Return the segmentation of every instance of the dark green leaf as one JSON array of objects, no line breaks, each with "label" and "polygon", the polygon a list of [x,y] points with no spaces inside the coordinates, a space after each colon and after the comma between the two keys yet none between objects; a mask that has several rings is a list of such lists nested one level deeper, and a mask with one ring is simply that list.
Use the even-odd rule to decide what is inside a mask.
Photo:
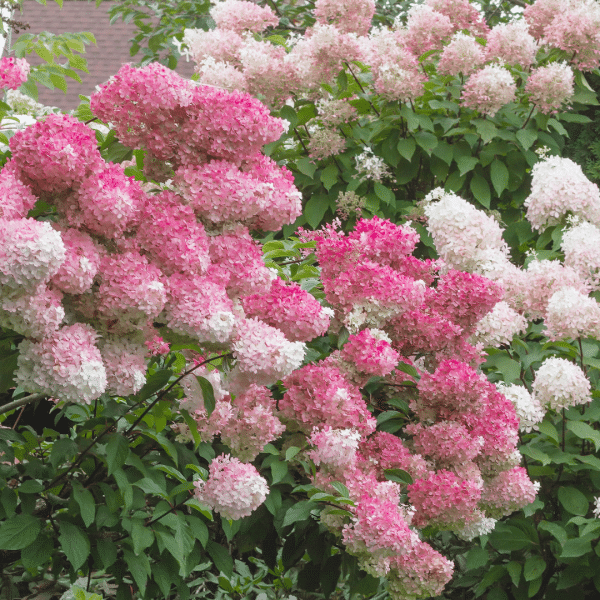
[{"label": "dark green leaf", "polygon": [[338,180],[338,169],[336,165],[332,163],[327,166],[323,170],[321,174],[320,179],[327,191],[329,191]]},{"label": "dark green leaf", "polygon": [[492,183],[497,195],[501,196],[502,192],[507,188],[509,180],[509,173],[505,164],[500,160],[496,158],[491,164],[490,171]]},{"label": "dark green leaf", "polygon": [[73,495],[80,508],[80,513],[85,526],[88,527],[94,522],[96,505],[93,494],[89,490],[84,488],[79,482],[74,482],[73,487]]},{"label": "dark green leaf", "polygon": [[61,547],[74,570],[76,570],[83,565],[90,552],[90,543],[86,534],[77,526],[67,521],[62,521],[60,525],[60,531],[59,540]]},{"label": "dark green leaf", "polygon": [[404,138],[399,140],[397,147],[398,151],[406,160],[410,161],[414,153],[416,148],[416,144],[414,138]]},{"label": "dark green leaf", "polygon": [[41,528],[41,521],[37,518],[28,514],[22,514],[12,517],[3,523],[0,528],[0,550],[20,550],[27,547],[36,539]]},{"label": "dark green leaf", "polygon": [[114,473],[115,470],[121,468],[125,463],[130,451],[127,439],[122,434],[113,434],[109,439],[106,448],[106,454],[108,470],[109,475]]},{"label": "dark green leaf", "polygon": [[168,383],[172,375],[172,371],[166,369],[164,370],[160,370],[151,375],[147,380],[146,383],[138,393],[136,396],[139,402],[147,399],[160,390]]},{"label": "dark green leaf", "polygon": [[216,567],[229,578],[233,575],[233,561],[227,549],[221,545],[213,541],[209,541],[206,547],[208,553],[212,559]]},{"label": "dark green leaf", "polygon": [[384,474],[387,480],[392,481],[403,484],[413,484],[413,479],[409,473],[401,469],[385,469]]},{"label": "dark green leaf", "polygon": [[302,500],[292,505],[286,512],[283,520],[282,527],[285,527],[299,521],[303,521],[309,518],[311,510],[315,508],[314,504],[307,500]]},{"label": "dark green leaf", "polygon": [[569,486],[561,486],[558,490],[558,499],[566,511],[572,514],[585,516],[589,509],[589,503],[585,495],[575,487]]},{"label": "dark green leaf", "polygon": [[470,186],[471,191],[478,202],[487,208],[491,207],[490,206],[491,195],[489,185],[485,178],[480,173],[475,173],[471,179]]},{"label": "dark green leaf", "polygon": [[313,195],[308,201],[303,211],[303,213],[309,225],[314,229],[318,227],[323,219],[328,208],[328,203],[326,197],[317,195]]},{"label": "dark green leaf", "polygon": [[216,405],[213,387],[209,380],[205,378],[200,376],[195,376],[202,390],[204,405],[208,416],[210,416],[214,410]]},{"label": "dark green leaf", "polygon": [[140,591],[140,596],[144,596],[147,579],[151,574],[151,567],[148,557],[144,554],[137,555],[126,548],[123,551],[123,557],[130,573],[137,586]]},{"label": "dark green leaf", "polygon": [[21,550],[21,558],[23,565],[26,569],[33,569],[38,568],[48,562],[52,556],[53,550],[54,550],[52,541],[47,535],[40,535],[29,545]]},{"label": "dark green leaf", "polygon": [[523,569],[523,573],[525,581],[531,581],[540,577],[546,568],[546,562],[538,555],[534,555],[527,558]]}]

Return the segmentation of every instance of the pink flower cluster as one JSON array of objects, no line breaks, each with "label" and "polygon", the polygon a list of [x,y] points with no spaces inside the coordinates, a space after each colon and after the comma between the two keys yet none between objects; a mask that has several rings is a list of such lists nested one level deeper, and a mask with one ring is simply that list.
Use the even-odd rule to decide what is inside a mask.
[{"label": "pink flower cluster", "polygon": [[219,28],[240,34],[246,31],[255,33],[261,31],[270,26],[275,26],[280,22],[274,11],[269,7],[261,7],[251,2],[247,2],[242,0],[225,0],[217,3],[211,8],[210,13],[211,16]]},{"label": "pink flower cluster", "polygon": [[210,463],[208,480],[195,482],[197,499],[222,515],[225,519],[237,520],[248,516],[265,501],[268,491],[267,482],[252,465],[243,463],[229,455],[221,455]]},{"label": "pink flower cluster", "polygon": [[371,27],[371,21],[375,12],[375,2],[372,0],[352,0],[345,2],[340,2],[337,0],[315,0],[314,16],[317,22],[323,24],[335,24],[342,32],[349,33],[355,33],[361,35],[366,35]]},{"label": "pink flower cluster", "polygon": [[30,70],[30,66],[26,59],[22,58],[6,57],[0,59],[0,88],[14,90],[18,88],[27,80]]}]

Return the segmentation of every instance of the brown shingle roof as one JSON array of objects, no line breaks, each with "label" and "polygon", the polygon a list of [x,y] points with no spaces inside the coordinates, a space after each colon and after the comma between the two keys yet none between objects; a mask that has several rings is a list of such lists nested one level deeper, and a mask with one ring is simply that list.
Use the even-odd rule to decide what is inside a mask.
[{"label": "brown shingle roof", "polygon": [[[89,74],[79,71],[83,84],[67,77],[68,90],[66,95],[58,89],[52,90],[38,84],[40,102],[47,105],[60,107],[65,110],[74,109],[79,103],[78,94],[89,95],[94,91],[96,86],[106,81],[125,63],[139,61],[140,55],[132,58],[129,53],[130,44],[128,40],[134,36],[135,27],[132,23],[124,24],[119,20],[110,26],[108,12],[112,2],[104,2],[96,9],[94,2],[65,1],[62,8],[49,0],[46,7],[33,0],[26,0],[23,5],[23,14],[19,19],[29,24],[31,28],[25,32],[35,34],[45,31],[55,34],[90,31],[95,35],[97,46],[87,45],[85,57],[88,62]],[[181,60],[176,70],[183,76],[190,77],[193,71],[193,64]],[[35,55],[25,57],[33,64],[38,64],[42,61]]]}]

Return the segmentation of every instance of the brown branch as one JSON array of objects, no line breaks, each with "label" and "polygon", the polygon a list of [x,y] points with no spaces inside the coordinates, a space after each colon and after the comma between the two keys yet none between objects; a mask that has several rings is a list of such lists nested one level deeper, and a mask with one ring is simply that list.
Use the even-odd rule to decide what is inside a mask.
[{"label": "brown branch", "polygon": [[19,407],[24,405],[29,404],[47,397],[43,394],[33,394],[14,401],[4,405],[0,407],[0,414],[6,413]]}]

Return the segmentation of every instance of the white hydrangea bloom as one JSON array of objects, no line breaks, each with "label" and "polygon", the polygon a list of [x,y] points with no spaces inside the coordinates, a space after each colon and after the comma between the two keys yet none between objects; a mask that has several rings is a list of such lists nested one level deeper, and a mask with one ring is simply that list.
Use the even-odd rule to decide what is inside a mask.
[{"label": "white hydrangea bloom", "polygon": [[591,387],[589,381],[580,367],[566,359],[553,357],[545,360],[537,371],[533,386],[534,395],[541,405],[556,410],[591,402]]},{"label": "white hydrangea bloom", "polygon": [[537,423],[541,422],[545,416],[545,412],[537,399],[529,393],[525,387],[512,384],[497,383],[496,386],[501,394],[503,394],[513,404],[520,423],[519,427],[520,431],[530,432],[533,429],[538,430]]}]

